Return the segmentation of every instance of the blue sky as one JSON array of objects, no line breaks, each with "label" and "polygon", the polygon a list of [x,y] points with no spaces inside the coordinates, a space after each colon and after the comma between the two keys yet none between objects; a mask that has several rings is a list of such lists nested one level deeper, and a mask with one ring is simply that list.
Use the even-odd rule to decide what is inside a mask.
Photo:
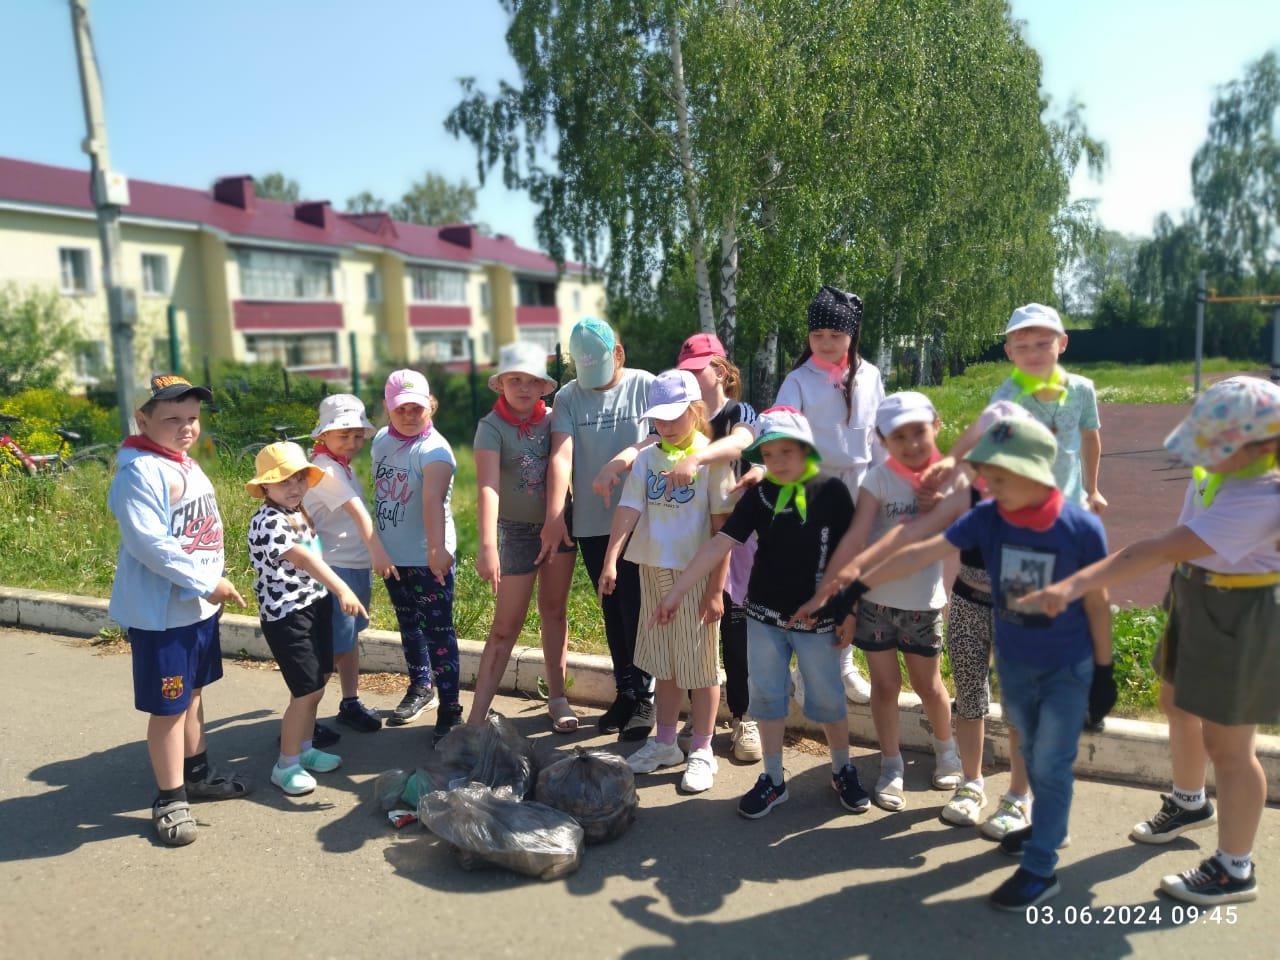
[{"label": "blue sky", "polygon": [[[307,198],[341,201],[365,188],[391,201],[427,169],[476,181],[475,151],[444,132],[441,121],[460,96],[456,78],[473,74],[487,90],[515,73],[504,44],[505,16],[496,0],[363,0],[225,0],[203,4],[156,0],[91,0],[90,8],[104,84],[113,166],[129,176],[200,188],[220,175],[281,170],[300,181]],[[1241,75],[1244,65],[1280,43],[1280,17],[1274,0],[1057,0],[1013,0],[1012,8],[1044,62],[1043,88],[1057,106],[1081,100],[1089,130],[1109,144],[1109,168],[1100,184],[1080,175],[1073,186],[1077,196],[1097,197],[1104,226],[1145,235],[1159,211],[1176,215],[1191,206],[1189,164],[1204,138],[1215,87]],[[0,0],[0,155],[68,166],[88,165],[80,149],[84,127],[67,0]],[[481,193],[478,218],[528,245],[534,244],[532,204],[492,179]]]}]

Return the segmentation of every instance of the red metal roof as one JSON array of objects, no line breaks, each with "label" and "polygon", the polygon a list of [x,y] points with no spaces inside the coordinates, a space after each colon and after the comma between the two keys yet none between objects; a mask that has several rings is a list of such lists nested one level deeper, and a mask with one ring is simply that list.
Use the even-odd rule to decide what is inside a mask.
[{"label": "red metal roof", "polygon": [[[298,220],[294,204],[254,197],[251,210],[215,200],[211,190],[200,190],[133,179],[129,180],[131,202],[123,211],[125,215],[206,225],[239,238],[272,240],[342,248],[359,244],[393,250],[409,258],[450,261],[461,264],[481,260],[503,263],[518,271],[555,272],[556,264],[542,253],[518,246],[509,236],[485,237],[457,226],[436,228],[385,219],[374,214],[325,217],[325,228]],[[59,167],[0,157],[0,200],[87,211],[93,209],[88,170]],[[452,240],[442,238],[441,231],[448,231]],[[579,265],[568,263],[566,269],[580,269]]]}]

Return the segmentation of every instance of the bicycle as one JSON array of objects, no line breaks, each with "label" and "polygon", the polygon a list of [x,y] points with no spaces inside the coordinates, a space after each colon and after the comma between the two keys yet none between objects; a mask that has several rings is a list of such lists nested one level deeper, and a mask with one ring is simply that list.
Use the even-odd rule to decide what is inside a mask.
[{"label": "bicycle", "polygon": [[256,455],[270,443],[275,442],[288,442],[301,443],[308,442],[312,439],[309,434],[297,435],[290,435],[289,431],[293,429],[292,425],[278,424],[271,427],[272,431],[277,435],[273,441],[251,443],[241,448],[237,455],[237,466],[242,469],[254,466]]},{"label": "bicycle", "polygon": [[[23,422],[21,417],[0,413],[0,451],[7,453],[20,465],[25,475],[33,477],[43,473],[62,473],[73,469],[87,467],[101,467],[104,471],[109,471],[115,455],[115,447],[110,444],[97,444],[75,451],[69,456],[59,452],[48,454],[29,454],[8,432],[14,425]],[[64,428],[58,428],[53,432],[69,446],[80,440],[80,434]]]}]

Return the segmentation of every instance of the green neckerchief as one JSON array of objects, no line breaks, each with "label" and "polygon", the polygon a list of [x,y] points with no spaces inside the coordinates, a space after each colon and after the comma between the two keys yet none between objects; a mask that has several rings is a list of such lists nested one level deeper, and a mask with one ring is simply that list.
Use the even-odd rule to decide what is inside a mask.
[{"label": "green neckerchief", "polygon": [[667,456],[672,463],[677,463],[681,461],[691,452],[695,449],[697,435],[696,431],[689,439],[689,445],[686,447],[679,447],[671,445],[663,440],[658,441],[660,448]]},{"label": "green neckerchief", "polygon": [[1206,508],[1211,506],[1223,482],[1228,479],[1251,479],[1263,475],[1277,466],[1277,456],[1273,453],[1258,460],[1241,470],[1226,474],[1214,473],[1201,466],[1195,466],[1192,471],[1197,494],[1202,505]]},{"label": "green neckerchief", "polygon": [[1011,379],[1022,389],[1019,398],[1030,395],[1034,395],[1043,390],[1051,390],[1058,393],[1057,404],[1061,407],[1066,401],[1068,392],[1066,371],[1060,365],[1055,365],[1054,370],[1048,381],[1041,380],[1015,367]]},{"label": "green neckerchief", "polygon": [[775,517],[784,510],[793,499],[802,523],[807,521],[807,505],[804,484],[818,474],[818,465],[816,460],[810,458],[804,471],[797,481],[791,482],[782,482],[766,472],[766,479],[775,484],[780,488],[774,511]]}]

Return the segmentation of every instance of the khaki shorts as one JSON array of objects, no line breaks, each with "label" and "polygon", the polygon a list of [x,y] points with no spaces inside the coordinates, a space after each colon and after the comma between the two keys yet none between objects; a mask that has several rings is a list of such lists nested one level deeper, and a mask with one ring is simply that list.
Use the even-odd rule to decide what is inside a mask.
[{"label": "khaki shorts", "polygon": [[1223,725],[1280,724],[1280,585],[1239,589],[1210,588],[1194,570],[1191,575],[1174,572],[1166,602],[1169,615],[1164,634],[1153,651],[1152,666],[1164,681],[1173,685],[1175,706],[1203,719]]},{"label": "khaki shorts", "polygon": [[910,611],[897,609],[864,600],[859,604],[856,614],[856,626],[853,644],[867,652],[894,650],[926,657],[936,657],[940,655],[943,643],[943,610]]}]

